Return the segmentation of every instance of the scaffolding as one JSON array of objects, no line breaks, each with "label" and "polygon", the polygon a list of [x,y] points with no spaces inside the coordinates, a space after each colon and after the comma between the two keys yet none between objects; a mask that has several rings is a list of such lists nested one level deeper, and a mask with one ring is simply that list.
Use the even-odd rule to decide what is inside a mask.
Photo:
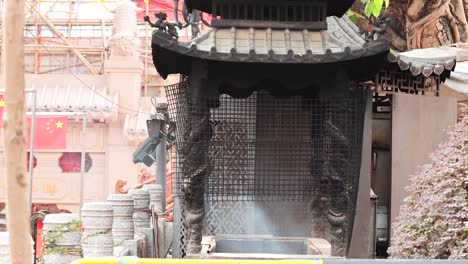
[{"label": "scaffolding", "polygon": [[[112,11],[117,4],[119,0],[26,0],[24,37],[25,45],[25,73],[30,74],[87,74],[98,75],[104,73],[104,66],[110,53],[108,44],[111,37],[114,20],[114,15]],[[141,60],[144,66],[144,72],[141,86],[142,96],[161,96],[162,87],[166,84],[155,70],[152,62],[150,45],[152,29],[143,20],[143,16],[148,15],[152,16],[154,12],[159,11],[172,14],[173,8],[168,1],[148,1],[138,0],[134,1],[138,8],[138,36],[141,40],[139,50]],[[179,32],[182,37],[188,37],[189,31],[185,29]],[[0,1],[0,14],[3,14],[3,2]],[[0,65],[0,72],[3,72],[4,65]]]}]

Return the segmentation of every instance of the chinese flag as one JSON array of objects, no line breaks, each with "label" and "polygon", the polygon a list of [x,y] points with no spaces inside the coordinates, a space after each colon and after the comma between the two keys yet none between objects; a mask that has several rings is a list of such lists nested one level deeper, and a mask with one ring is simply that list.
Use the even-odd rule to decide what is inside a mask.
[{"label": "chinese flag", "polygon": [[[67,117],[36,117],[35,128],[35,137],[34,148],[40,150],[46,150],[65,149],[66,147]],[[31,119],[32,118],[28,117],[28,139],[27,146],[31,145],[30,144],[31,132]]]}]

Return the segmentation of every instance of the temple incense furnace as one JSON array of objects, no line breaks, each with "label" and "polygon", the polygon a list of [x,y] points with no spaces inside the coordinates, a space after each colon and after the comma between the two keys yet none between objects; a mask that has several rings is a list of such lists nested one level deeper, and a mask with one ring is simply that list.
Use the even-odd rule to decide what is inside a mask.
[{"label": "temple incense furnace", "polygon": [[[34,1],[35,6],[27,16],[25,30],[26,107],[28,118],[39,120],[61,117],[63,145],[56,147],[37,147],[38,140],[28,141],[28,174],[30,182],[31,227],[36,259],[49,263],[88,263],[89,258],[137,256],[142,262],[168,258],[240,260],[266,259],[346,261],[356,259],[388,258],[387,249],[394,240],[392,226],[399,214],[412,175],[447,138],[446,130],[457,122],[457,102],[468,101],[468,43],[396,53],[384,34],[390,18],[378,17],[372,32],[361,30],[345,15],[355,0],[108,0],[98,4],[88,1]],[[0,184],[0,259],[5,256],[8,234],[7,186]],[[0,166],[6,167],[6,148],[0,139]],[[39,122],[28,125],[37,140],[40,135]],[[66,234],[63,240],[54,238],[53,232]],[[0,89],[0,113],[2,108],[4,90]],[[0,81],[4,80],[5,69],[0,68]],[[0,169],[0,180],[6,177],[5,171]],[[71,229],[62,233],[64,225]]]},{"label": "temple incense furnace", "polygon": [[393,93],[439,96],[440,84],[449,76],[455,65],[455,57],[443,55],[427,58],[390,52],[388,41],[381,33],[389,21],[381,19],[373,32],[362,32],[344,14],[355,1],[349,0],[293,0],[287,1],[255,0],[185,0],[188,11],[199,10],[211,16],[210,29],[189,42],[179,41],[175,28],[177,24],[166,21],[163,15],[158,16],[152,38],[152,52],[154,65],[163,78],[173,74],[180,74],[181,82],[166,88],[171,121],[176,122],[176,194],[173,251],[173,257],[210,257],[205,253],[279,253],[297,255],[323,255],[337,257],[361,257],[371,255],[374,234],[371,228],[371,165],[374,161],[371,145],[375,145],[372,138],[372,113],[381,112],[392,104]]}]

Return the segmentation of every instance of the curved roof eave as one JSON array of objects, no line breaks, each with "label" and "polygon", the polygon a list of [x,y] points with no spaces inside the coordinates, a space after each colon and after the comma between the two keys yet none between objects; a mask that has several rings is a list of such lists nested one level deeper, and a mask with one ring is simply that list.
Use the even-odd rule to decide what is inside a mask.
[{"label": "curved roof eave", "polygon": [[315,54],[309,49],[306,54],[296,54],[290,51],[286,54],[276,54],[272,49],[264,54],[257,54],[254,49],[247,53],[239,53],[234,49],[227,53],[220,52],[215,49],[207,51],[198,49],[196,45],[187,46],[178,44],[177,42],[157,33],[153,35],[152,46],[157,46],[163,49],[185,56],[208,60],[236,62],[253,63],[284,63],[307,64],[312,64],[348,61],[369,56],[376,55],[380,53],[387,52],[389,48],[388,40],[383,38],[367,43],[360,49],[351,50],[349,47],[345,47],[343,51],[338,52],[334,52],[330,49],[326,50],[325,54]]},{"label": "curved roof eave", "polygon": [[[390,52],[387,59],[389,63],[397,65],[399,70],[404,71],[410,71],[413,76],[423,75],[424,77],[428,77],[432,75],[438,75],[444,77],[444,81],[446,75],[450,76],[450,72],[454,71],[456,64],[456,57],[450,54],[438,54],[430,49],[422,49],[418,50],[396,54],[396,53]],[[418,56],[420,52],[425,52],[425,56]]]}]

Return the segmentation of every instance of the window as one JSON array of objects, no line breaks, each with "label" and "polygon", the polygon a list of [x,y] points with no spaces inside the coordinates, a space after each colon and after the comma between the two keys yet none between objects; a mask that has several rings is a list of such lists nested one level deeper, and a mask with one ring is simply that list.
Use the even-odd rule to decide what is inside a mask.
[{"label": "window", "polygon": [[[77,173],[81,172],[81,152],[66,152],[62,154],[62,155],[59,159],[59,165],[62,170],[63,173]],[[92,160],[88,152],[85,155],[85,172],[89,172],[92,166]]]}]

